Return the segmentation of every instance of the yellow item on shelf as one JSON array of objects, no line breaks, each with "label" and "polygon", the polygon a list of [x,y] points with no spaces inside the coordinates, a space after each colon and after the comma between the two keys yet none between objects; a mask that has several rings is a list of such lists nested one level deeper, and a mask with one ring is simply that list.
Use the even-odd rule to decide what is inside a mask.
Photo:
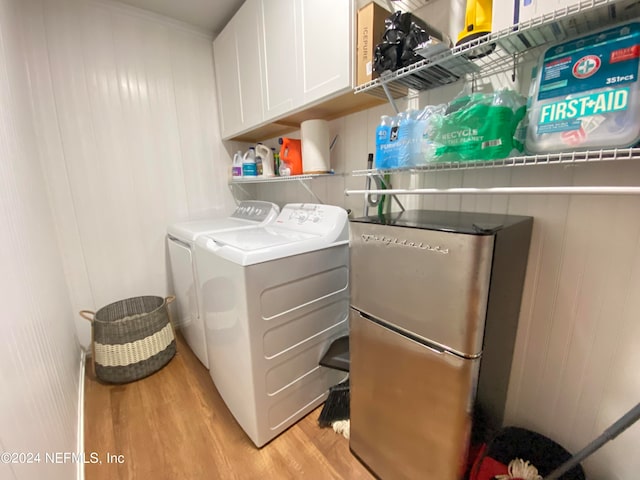
[{"label": "yellow item on shelf", "polygon": [[465,19],[465,26],[458,36],[456,45],[460,45],[471,41],[492,31],[492,0],[467,0]]}]

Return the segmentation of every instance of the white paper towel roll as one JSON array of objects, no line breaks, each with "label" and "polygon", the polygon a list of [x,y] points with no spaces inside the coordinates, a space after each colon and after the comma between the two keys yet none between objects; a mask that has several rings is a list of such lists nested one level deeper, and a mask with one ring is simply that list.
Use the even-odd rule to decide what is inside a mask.
[{"label": "white paper towel roll", "polygon": [[302,160],[303,168],[303,173],[307,174],[320,173],[326,173],[330,171],[330,149],[329,128],[327,120],[308,120],[301,123]]}]

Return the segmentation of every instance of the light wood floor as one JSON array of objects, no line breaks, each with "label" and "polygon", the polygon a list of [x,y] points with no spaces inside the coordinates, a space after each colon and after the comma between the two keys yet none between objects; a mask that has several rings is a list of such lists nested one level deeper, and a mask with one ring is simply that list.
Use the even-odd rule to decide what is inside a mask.
[{"label": "light wood floor", "polygon": [[[146,379],[120,386],[100,384],[95,378],[88,361],[85,388],[85,451],[89,462],[89,451],[98,453],[101,464],[86,464],[86,480],[115,479],[127,480],[240,479],[372,479],[371,475],[349,451],[348,440],[330,430],[317,427],[319,408],[261,449],[256,449],[229,412],[214,386],[207,371],[199,362],[180,337],[177,354],[165,368]],[[123,463],[107,463],[107,454],[122,455]]]}]

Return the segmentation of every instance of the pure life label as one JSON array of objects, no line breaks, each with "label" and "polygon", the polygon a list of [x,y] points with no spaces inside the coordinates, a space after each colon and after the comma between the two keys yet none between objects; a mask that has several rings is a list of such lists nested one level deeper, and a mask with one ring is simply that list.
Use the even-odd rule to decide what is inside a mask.
[{"label": "pure life label", "polygon": [[568,121],[590,116],[626,110],[628,106],[630,92],[630,88],[621,88],[619,89],[589,94],[552,103],[542,105],[538,125]]}]

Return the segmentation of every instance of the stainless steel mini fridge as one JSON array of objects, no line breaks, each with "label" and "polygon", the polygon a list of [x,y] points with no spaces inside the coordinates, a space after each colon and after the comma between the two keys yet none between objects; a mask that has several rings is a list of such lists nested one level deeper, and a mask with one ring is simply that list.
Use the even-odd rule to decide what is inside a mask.
[{"label": "stainless steel mini fridge", "polygon": [[460,478],[463,473],[472,426],[472,410],[483,411],[484,427],[498,427],[502,424],[532,227],[532,217],[442,211],[413,210],[381,217],[373,216],[351,220],[351,309],[350,313],[351,451],[382,480],[412,479],[431,480],[452,480]]}]

